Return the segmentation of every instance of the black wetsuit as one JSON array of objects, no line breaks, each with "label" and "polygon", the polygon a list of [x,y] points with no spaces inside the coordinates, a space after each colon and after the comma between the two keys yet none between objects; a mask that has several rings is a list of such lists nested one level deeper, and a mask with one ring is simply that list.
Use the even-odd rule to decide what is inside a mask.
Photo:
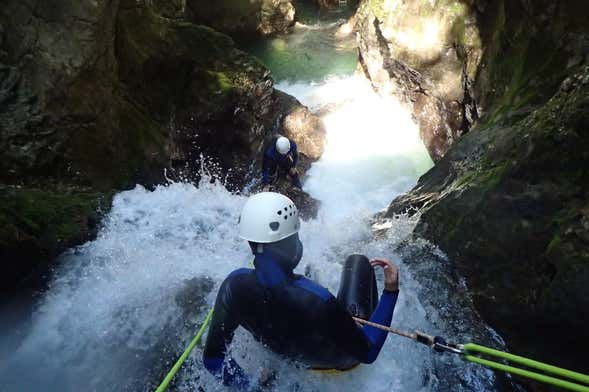
[{"label": "black wetsuit", "polygon": [[359,327],[352,318],[350,312],[366,319],[371,314],[370,320],[385,325],[390,325],[398,292],[384,291],[376,308],[377,296],[373,269],[364,256],[349,257],[345,267],[340,292],[337,299],[326,289],[306,278],[295,274],[267,253],[256,254],[255,269],[240,269],[231,273],[221,285],[215,304],[213,319],[210,327],[203,358],[205,367],[226,384],[246,388],[250,382],[234,359],[224,357],[235,330],[240,325],[250,332],[255,338],[275,352],[314,368],[325,369],[347,369],[359,363],[372,363],[378,355],[387,335],[384,331],[371,327]]}]

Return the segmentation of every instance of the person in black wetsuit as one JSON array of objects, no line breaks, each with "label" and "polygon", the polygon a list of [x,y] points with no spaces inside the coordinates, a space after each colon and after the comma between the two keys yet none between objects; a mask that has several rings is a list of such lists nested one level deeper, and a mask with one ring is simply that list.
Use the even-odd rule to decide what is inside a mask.
[{"label": "person in black wetsuit", "polygon": [[264,152],[262,167],[262,182],[265,187],[269,186],[275,178],[288,176],[290,178],[292,185],[302,189],[302,187],[296,167],[299,158],[298,149],[296,143],[282,136],[273,139],[271,144]]},{"label": "person in black wetsuit", "polygon": [[[235,360],[225,356],[237,327],[241,326],[247,330],[259,341],[275,352],[315,369],[348,369],[360,363],[371,363],[375,361],[386,339],[387,332],[368,326],[361,327],[352,319],[353,315],[381,324],[390,326],[398,294],[398,268],[391,262],[379,259],[371,260],[359,255],[350,256],[345,263],[341,285],[337,298],[321,285],[292,272],[302,258],[303,247],[298,235],[300,225],[297,208],[289,198],[278,193],[264,192],[250,197],[243,208],[239,224],[240,236],[248,241],[254,255],[254,269],[243,268],[233,271],[222,284],[218,293],[203,355],[205,368],[225,384],[246,390],[253,384]],[[374,272],[374,266],[384,267],[385,287],[379,301]]]}]

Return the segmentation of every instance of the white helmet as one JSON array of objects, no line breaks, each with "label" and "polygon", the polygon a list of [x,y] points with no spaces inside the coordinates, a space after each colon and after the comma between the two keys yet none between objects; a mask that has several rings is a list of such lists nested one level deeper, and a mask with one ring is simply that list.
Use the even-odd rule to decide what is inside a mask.
[{"label": "white helmet", "polygon": [[289,139],[285,137],[282,136],[277,139],[276,144],[276,149],[280,154],[285,155],[289,152],[291,147]]},{"label": "white helmet", "polygon": [[239,221],[239,236],[244,239],[252,242],[261,243],[270,243],[279,241],[298,232],[300,227],[298,212],[297,208],[289,198],[281,194],[272,192],[262,192],[250,197],[244,206]]}]

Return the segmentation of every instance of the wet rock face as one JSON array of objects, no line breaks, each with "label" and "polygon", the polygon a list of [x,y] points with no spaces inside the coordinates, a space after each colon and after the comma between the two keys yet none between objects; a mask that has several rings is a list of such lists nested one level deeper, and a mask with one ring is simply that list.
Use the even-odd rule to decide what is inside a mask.
[{"label": "wet rock face", "polygon": [[[535,355],[544,360],[560,363],[586,372],[589,368],[578,361],[588,349],[586,324],[589,319],[589,296],[586,288],[589,283],[589,170],[589,133],[589,66],[585,66],[564,81],[558,92],[543,106],[515,124],[476,128],[454,145],[436,166],[422,177],[414,190],[394,201],[386,212],[390,216],[412,207],[423,207],[416,233],[437,243],[450,257],[466,280],[476,305],[485,319],[501,333],[513,349]],[[522,332],[521,325],[531,326]]]},{"label": "wet rock face", "polygon": [[192,21],[210,26],[219,31],[229,34],[256,34],[267,35],[286,31],[295,24],[295,9],[291,0],[254,0],[250,1],[236,0],[186,0],[186,10],[188,19]]},{"label": "wet rock face", "polygon": [[[43,2],[9,0],[0,7],[0,183],[8,190],[0,194],[10,199],[4,205],[19,205],[18,210],[1,209],[0,254],[8,254],[20,273],[8,278],[13,281],[33,264],[46,262],[57,252],[86,240],[96,230],[87,218],[94,214],[97,201],[107,199],[113,191],[139,183],[149,185],[162,182],[166,168],[168,177],[197,179],[203,153],[217,166],[216,173],[227,180],[232,189],[239,189],[252,165],[260,162],[262,146],[269,137],[274,123],[292,112],[306,113],[301,104],[276,92],[268,70],[255,59],[236,49],[230,38],[207,27],[188,22],[180,17],[185,6],[182,1],[152,2],[131,0],[72,3],[56,0]],[[62,211],[63,204],[73,205],[69,222],[54,219],[50,211]],[[31,219],[19,219],[19,210],[31,211]],[[301,115],[304,124],[313,122],[312,116]],[[304,148],[309,157],[316,157],[316,150]],[[303,128],[295,130],[304,135]]]},{"label": "wet rock face", "polygon": [[409,105],[420,128],[421,137],[433,160],[438,161],[454,141],[467,131],[477,115],[470,86],[475,76],[481,53],[480,37],[475,23],[476,16],[471,6],[463,1],[449,0],[431,2],[403,1],[366,0],[361,3],[355,18],[360,57],[361,70],[380,93],[398,95]]},{"label": "wet rock face", "polygon": [[[424,175],[412,191],[394,200],[387,212],[388,217],[417,207],[423,211],[415,233],[431,240],[442,248],[466,280],[476,306],[486,320],[500,332],[512,349],[550,362],[556,359],[563,365],[582,370],[580,364],[587,349],[586,328],[589,305],[586,287],[589,282],[588,228],[586,210],[589,202],[587,170],[589,141],[587,134],[589,79],[586,63],[589,52],[588,28],[579,15],[586,3],[573,0],[559,2],[497,1],[467,1],[483,51],[475,57],[467,49],[465,60],[466,90],[476,103],[480,118],[471,130],[451,146],[433,169]],[[428,82],[435,82],[435,75],[425,75],[436,67],[423,67],[412,56],[402,53],[400,63],[410,69],[399,74],[425,77]],[[451,96],[439,90],[436,95],[442,100]],[[395,52],[395,44],[388,39],[387,47]],[[387,13],[380,13],[381,20],[386,20]]]},{"label": "wet rock face", "polygon": [[557,3],[548,0],[530,1],[485,1],[478,7],[480,36],[485,48],[473,88],[483,116],[489,121],[497,123],[511,123],[525,117],[551,97],[565,78],[573,73],[586,58],[589,51],[589,33],[582,14],[586,8],[586,2],[575,0],[569,0]]},{"label": "wet rock face", "polygon": [[496,120],[524,116],[551,97],[560,81],[585,58],[589,44],[585,26],[579,16],[586,5],[582,1],[570,0],[557,4],[548,0],[530,2],[526,1],[440,0],[433,1],[377,0],[363,0],[355,17],[362,70],[381,93],[401,95],[411,108],[420,127],[422,138],[434,161],[439,161],[451,144],[470,129],[481,115]]},{"label": "wet rock face", "polygon": [[296,142],[299,151],[308,160],[312,162],[318,160],[324,152],[326,140],[326,132],[324,124],[318,116],[311,113],[307,107],[300,105],[296,99],[280,91],[276,91],[279,102],[278,112],[286,114],[281,119],[278,129],[279,133]]}]

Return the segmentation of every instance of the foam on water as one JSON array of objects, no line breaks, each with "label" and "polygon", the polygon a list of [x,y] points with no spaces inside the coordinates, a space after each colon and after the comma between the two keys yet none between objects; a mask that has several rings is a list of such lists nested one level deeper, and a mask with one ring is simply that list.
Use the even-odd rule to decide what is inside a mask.
[{"label": "foam on water", "polygon": [[[205,177],[198,188],[188,184],[175,183],[149,191],[139,186],[116,196],[112,209],[97,239],[64,255],[49,289],[40,300],[24,339],[0,364],[0,391],[87,391],[152,390],[195,331],[213,302],[217,288],[228,273],[249,263],[251,256],[247,244],[237,237],[237,219],[246,196],[230,194],[221,184],[210,184]],[[411,231],[415,223],[407,218],[399,218],[385,238],[376,239],[370,234],[369,219],[396,195],[410,188],[431,163],[419,140],[416,126],[398,103],[377,96],[358,78],[329,79],[321,84],[278,85],[316,110],[323,111],[329,141],[324,157],[311,168],[305,189],[323,202],[318,218],[301,225],[301,237],[304,244],[304,258],[297,270],[337,292],[343,259],[352,252],[389,258],[401,264],[402,290],[394,318],[396,327],[437,332],[419,298],[423,289],[394,249]],[[396,336],[389,337],[377,361],[371,366],[361,366],[349,372],[333,375],[310,372],[274,355],[240,329],[236,334],[230,353],[254,377],[265,366],[278,371],[276,391],[426,391],[438,389],[438,377],[428,349]],[[202,342],[179,374],[174,388],[183,391],[224,389],[201,365]],[[483,374],[467,372],[455,390],[478,390]],[[204,303],[185,301],[191,297],[204,297]]]}]

